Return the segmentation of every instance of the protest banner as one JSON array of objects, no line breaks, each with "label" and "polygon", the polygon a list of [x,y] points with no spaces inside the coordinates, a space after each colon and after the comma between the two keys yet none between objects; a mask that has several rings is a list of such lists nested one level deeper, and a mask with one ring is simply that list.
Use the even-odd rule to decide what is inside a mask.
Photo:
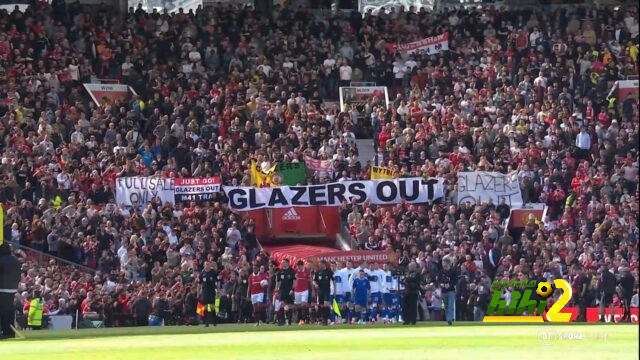
[{"label": "protest banner", "polygon": [[516,171],[509,174],[504,174],[497,172],[490,172],[479,171],[475,172],[458,172],[457,188],[457,204],[459,205],[468,202],[472,204],[483,203],[491,201],[497,206],[503,198],[511,208],[521,208],[523,204],[521,191]]},{"label": "protest banner", "polygon": [[123,84],[97,84],[85,83],[83,86],[97,106],[104,106],[108,103],[113,103],[116,101],[128,101],[131,94],[136,94],[134,90],[130,86]]},{"label": "protest banner", "polygon": [[386,86],[352,86],[350,87],[339,87],[339,98],[341,111],[345,111],[347,105],[355,106],[360,111],[364,111],[364,106],[372,101],[377,99],[380,105],[384,104],[384,107],[387,108],[389,104],[388,90]]},{"label": "protest banner", "polygon": [[304,159],[306,166],[309,170],[313,172],[318,172],[322,176],[331,176],[333,172],[333,164],[332,160],[323,160],[315,159],[309,156],[305,156]]},{"label": "protest banner", "polygon": [[174,204],[174,179],[170,178],[150,177],[120,177],[116,179],[116,203],[128,206],[143,206],[150,202],[155,202],[159,201],[163,204],[168,203]]},{"label": "protest banner", "polygon": [[381,205],[388,204],[398,204],[403,202],[412,203],[426,203],[431,202],[444,196],[444,180],[437,178],[426,179],[418,177],[388,180],[347,181],[327,184],[303,186],[288,186],[269,188],[223,186],[225,192],[229,200],[229,208],[241,211],[248,211],[263,208],[279,208],[299,206],[339,206],[343,201],[350,202],[354,199],[358,203],[362,203],[368,200],[372,203]]},{"label": "protest banner", "polygon": [[214,198],[214,194],[220,192],[220,187],[221,181],[220,177],[200,177],[198,178],[176,178],[174,182],[175,187],[174,192],[176,201],[191,201],[202,202],[211,200]]},{"label": "protest banner", "polygon": [[306,183],[306,167],[305,163],[299,162],[291,162],[289,163],[278,163],[276,166],[276,172],[279,177],[279,185],[290,185],[292,186]]},{"label": "protest banner", "polygon": [[393,179],[398,177],[398,173],[394,170],[386,167],[376,166],[371,166],[370,173],[370,179],[372,180],[389,179]]},{"label": "protest banner", "polygon": [[431,55],[439,53],[443,51],[449,50],[448,39],[448,33],[444,33],[437,36],[430,37],[417,41],[403,44],[399,44],[395,45],[395,50],[399,52],[410,53],[408,54],[416,53],[420,53],[424,54]]},{"label": "protest banner", "polygon": [[278,184],[274,182],[273,176],[275,175],[276,171],[276,165],[271,166],[267,171],[263,171],[254,159],[251,164],[250,171],[251,185],[259,187],[266,187],[277,186]]}]

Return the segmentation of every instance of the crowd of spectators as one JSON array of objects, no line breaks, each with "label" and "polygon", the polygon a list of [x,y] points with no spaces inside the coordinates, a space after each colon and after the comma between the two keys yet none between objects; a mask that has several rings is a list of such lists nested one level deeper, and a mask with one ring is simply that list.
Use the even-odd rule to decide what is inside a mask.
[{"label": "crowd of spectators", "polygon": [[[115,203],[114,186],[117,176],[221,176],[224,184],[249,185],[249,164],[254,158],[264,166],[278,162],[303,161],[305,155],[334,161],[334,178],[309,173],[309,183],[368,178],[370,163],[393,167],[403,176],[435,176],[447,179],[446,197],[434,204],[399,205],[390,210],[366,204],[343,206],[341,213],[361,249],[395,251],[398,255],[397,268],[415,260],[425,274],[423,305],[435,314],[440,310],[439,287],[433,280],[445,258],[450,257],[465,276],[459,290],[460,317],[473,319],[473,307],[486,298],[491,280],[520,276],[573,279],[573,268],[582,268],[592,281],[590,305],[598,303],[600,271],[632,270],[637,295],[638,247],[638,98],[611,99],[608,95],[615,81],[638,75],[638,14],[636,8],[571,8],[549,12],[493,8],[447,10],[437,13],[392,10],[378,15],[340,12],[318,19],[305,9],[278,8],[270,14],[229,7],[199,9],[194,13],[147,13],[139,8],[117,17],[110,8],[89,9],[57,0],[36,3],[26,11],[0,12],[0,199],[5,209],[5,239],[86,266],[75,270],[27,262],[17,303],[24,304],[36,288],[44,293],[48,311],[98,313],[111,325],[127,323],[119,315],[156,312],[169,323],[191,322],[198,297],[195,281],[205,259],[216,260],[222,269],[223,294],[244,297],[234,284],[249,275],[252,260],[268,266],[269,256],[261,252],[249,221],[226,208],[224,194],[206,204],[149,204],[133,209]],[[455,205],[457,171],[517,171],[525,203],[546,203],[549,217],[529,220],[523,231],[508,231],[504,225],[510,209],[504,204]],[[359,109],[336,106],[338,86],[361,80],[389,87],[391,103],[372,102]],[[105,78],[116,79],[131,86],[138,93],[128,101],[93,103],[80,85]],[[448,32],[450,50],[431,55],[395,53],[392,44],[409,42]],[[355,135],[373,136],[377,152],[374,159],[358,158]]]}]

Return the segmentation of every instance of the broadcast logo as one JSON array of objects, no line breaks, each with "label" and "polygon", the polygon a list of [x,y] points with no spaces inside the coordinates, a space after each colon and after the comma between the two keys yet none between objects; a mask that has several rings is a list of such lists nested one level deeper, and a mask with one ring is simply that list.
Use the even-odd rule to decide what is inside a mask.
[{"label": "broadcast logo", "polygon": [[[571,322],[571,314],[560,312],[572,297],[572,289],[568,282],[562,279],[558,279],[554,280],[553,285],[549,282],[538,282],[534,280],[527,282],[527,279],[520,281],[513,279],[509,281],[494,281],[491,286],[493,294],[485,316],[482,322],[505,322],[516,323],[527,322],[531,323],[544,322]],[[562,294],[548,310],[546,310],[550,296],[553,292],[554,288],[562,290]],[[510,294],[510,302],[502,298],[503,290],[509,288],[515,289]],[[535,297],[534,292],[539,296]]]}]

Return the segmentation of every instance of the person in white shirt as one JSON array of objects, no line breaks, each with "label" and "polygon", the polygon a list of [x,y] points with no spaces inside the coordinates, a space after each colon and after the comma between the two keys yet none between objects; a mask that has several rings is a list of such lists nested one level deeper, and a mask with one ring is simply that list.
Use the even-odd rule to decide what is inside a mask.
[{"label": "person in white shirt", "polygon": [[234,221],[229,229],[227,230],[226,237],[227,244],[231,249],[234,256],[237,256],[238,252],[238,246],[237,246],[240,241],[242,236],[240,232],[237,228],[237,222]]},{"label": "person in white shirt", "polygon": [[547,80],[544,76],[542,72],[540,72],[538,77],[535,78],[533,84],[537,87],[541,87],[546,89],[547,85]]},{"label": "person in white shirt", "polygon": [[368,276],[368,278],[370,283],[371,291],[370,318],[372,322],[376,322],[381,320],[381,313],[379,310],[383,305],[382,291],[383,291],[385,279],[385,271],[379,268],[378,263],[372,262],[369,266],[370,270]]},{"label": "person in white shirt", "polygon": [[589,155],[591,146],[591,139],[584,126],[582,126],[580,132],[576,138],[576,143],[575,143],[578,148],[578,158],[583,159],[587,159]]},{"label": "person in white shirt", "polygon": [[347,321],[351,321],[352,306],[351,299],[351,286],[352,282],[351,279],[357,270],[352,267],[352,262],[348,261],[345,267],[335,272],[333,277],[334,283],[334,297],[343,310],[342,314],[346,317]]},{"label": "person in white shirt", "polygon": [[346,60],[345,59],[339,69],[340,82],[340,86],[349,86],[350,82],[351,82],[353,70]]},{"label": "person in white shirt", "polygon": [[131,61],[130,57],[126,56],[125,61],[121,66],[122,76],[125,77],[129,76],[131,72],[131,70],[134,66],[132,62]]},{"label": "person in white shirt", "polygon": [[406,68],[409,73],[411,73],[413,70],[418,64],[414,59],[413,56],[410,56],[408,60],[405,63]]}]

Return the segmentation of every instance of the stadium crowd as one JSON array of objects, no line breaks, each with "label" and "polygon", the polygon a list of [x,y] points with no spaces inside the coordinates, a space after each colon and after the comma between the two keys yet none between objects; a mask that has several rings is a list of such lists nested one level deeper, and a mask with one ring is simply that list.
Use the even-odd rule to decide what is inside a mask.
[{"label": "stadium crowd", "polygon": [[[456,319],[480,320],[488,301],[492,278],[568,279],[573,285],[576,305],[638,303],[638,99],[607,96],[615,81],[638,75],[638,9],[579,8],[549,12],[493,8],[448,10],[441,14],[397,10],[381,14],[337,13],[320,20],[304,9],[277,8],[271,15],[229,7],[166,14],[133,9],[121,18],[107,8],[89,10],[78,4],[37,2],[25,12],[0,12],[0,139],[1,165],[0,200],[4,207],[4,239],[83,265],[40,264],[24,252],[23,277],[15,302],[21,310],[34,296],[44,296],[46,314],[75,314],[77,309],[86,319],[102,318],[108,326],[146,323],[150,313],[170,324],[197,323],[200,278],[205,261],[217,263],[220,320],[248,321],[251,317],[247,286],[253,263],[269,272],[268,295],[274,294],[276,265],[260,247],[249,221],[228,209],[223,195],[208,203],[148,204],[130,208],[115,203],[114,186],[116,177],[141,175],[182,176],[221,176],[223,184],[248,185],[251,159],[267,165],[279,162],[303,161],[305,155],[335,161],[333,179],[309,173],[308,183],[368,178],[371,163],[395,168],[403,176],[435,176],[447,179],[446,197],[433,204],[399,205],[389,211],[369,204],[345,204],[339,211],[361,249],[394,251],[399,256],[391,266],[397,272],[416,265],[422,276],[420,299],[422,319],[443,319],[443,260],[457,269]],[[523,231],[508,231],[504,225],[510,210],[507,204],[455,205],[457,171],[517,171],[525,203],[546,203],[549,217],[529,220]],[[339,86],[355,81],[373,82],[388,87],[392,98],[388,107],[379,102],[342,111],[336,104]],[[106,77],[131,85],[138,95],[125,103],[92,102],[80,85]],[[448,32],[450,50],[431,55],[394,53],[392,44],[409,42]],[[358,158],[355,136],[373,136],[377,151],[374,159]],[[614,274],[613,284],[603,280],[602,271]]]}]

